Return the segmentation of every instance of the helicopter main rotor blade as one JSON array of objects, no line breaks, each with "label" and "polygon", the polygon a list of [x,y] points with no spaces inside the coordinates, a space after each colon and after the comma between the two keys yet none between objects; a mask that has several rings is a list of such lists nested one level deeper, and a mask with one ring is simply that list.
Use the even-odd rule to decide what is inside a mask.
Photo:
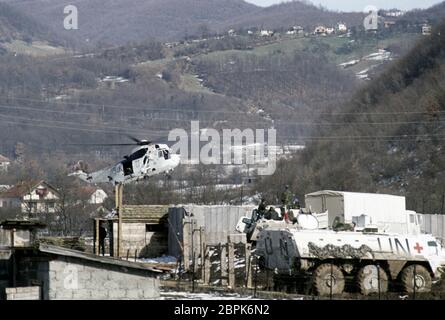
[{"label": "helicopter main rotor blade", "polygon": [[151,141],[149,141],[144,139],[142,140],[135,137],[127,134],[127,137],[132,140],[138,145],[140,146],[149,145],[153,142]]},{"label": "helicopter main rotor blade", "polygon": [[139,144],[141,143],[141,140],[131,135],[128,135],[127,133],[127,137],[136,143]]},{"label": "helicopter main rotor blade", "polygon": [[124,143],[122,144],[67,144],[70,146],[134,146],[138,144],[133,143]]}]

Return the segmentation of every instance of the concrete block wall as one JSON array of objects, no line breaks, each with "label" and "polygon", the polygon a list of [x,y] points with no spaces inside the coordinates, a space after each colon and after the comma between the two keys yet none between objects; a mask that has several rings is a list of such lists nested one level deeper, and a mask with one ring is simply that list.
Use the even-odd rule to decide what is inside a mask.
[{"label": "concrete block wall", "polygon": [[[122,226],[122,244],[121,255],[125,257],[128,253],[130,257],[134,257],[137,249],[137,257],[148,257],[146,258],[158,257],[168,252],[168,240],[167,229],[163,232],[146,232],[146,223],[132,223],[124,222]],[[114,234],[114,244],[117,245],[117,241],[118,227],[116,222],[113,227],[114,229],[113,236]]]},{"label": "concrete block wall", "polygon": [[49,262],[48,300],[88,300],[143,299],[153,299],[159,297],[159,279],[153,276],[149,276],[146,271],[130,271],[126,268],[114,266],[106,267],[102,264],[93,262],[81,263],[72,258],[58,257],[57,259]]},{"label": "concrete block wall", "polygon": [[7,288],[5,289],[6,297],[7,300],[40,300],[41,298],[41,287],[35,286],[33,287],[27,287]]}]

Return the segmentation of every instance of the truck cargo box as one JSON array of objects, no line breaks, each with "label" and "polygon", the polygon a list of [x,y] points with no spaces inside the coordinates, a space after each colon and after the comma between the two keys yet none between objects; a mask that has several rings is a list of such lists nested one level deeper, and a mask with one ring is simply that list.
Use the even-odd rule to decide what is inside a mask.
[{"label": "truck cargo box", "polygon": [[[417,218],[415,213],[406,210],[405,197],[383,194],[358,193],[326,190],[305,195],[306,208],[308,208],[313,212],[323,212],[328,211],[328,218],[329,226],[332,226],[335,218],[339,217],[341,222],[349,223],[353,222],[353,217],[365,215],[370,217],[372,223],[387,231],[402,233],[417,233]],[[412,218],[410,213],[414,213]]]}]

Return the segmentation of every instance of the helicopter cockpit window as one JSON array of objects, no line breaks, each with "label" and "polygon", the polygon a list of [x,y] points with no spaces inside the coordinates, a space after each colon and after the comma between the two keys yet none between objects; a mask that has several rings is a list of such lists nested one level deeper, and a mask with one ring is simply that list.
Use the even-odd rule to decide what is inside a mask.
[{"label": "helicopter cockpit window", "polygon": [[135,152],[129,156],[130,161],[133,161],[141,158],[145,156],[147,152],[147,149],[145,148],[143,149],[141,149]]},{"label": "helicopter cockpit window", "polygon": [[163,155],[165,160],[171,159],[170,158],[170,154],[168,150],[163,150]]}]

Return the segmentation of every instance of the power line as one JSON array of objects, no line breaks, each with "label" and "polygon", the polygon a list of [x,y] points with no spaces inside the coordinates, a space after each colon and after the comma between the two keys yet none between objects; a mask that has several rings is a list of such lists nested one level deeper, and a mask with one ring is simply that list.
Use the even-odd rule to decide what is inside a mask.
[{"label": "power line", "polygon": [[[170,109],[166,108],[162,109],[158,109],[139,107],[134,106],[116,105],[92,103],[69,102],[63,101],[53,102],[27,98],[14,98],[9,99],[24,101],[41,103],[42,104],[54,103],[60,104],[82,106],[89,106],[103,108],[109,108],[122,110],[126,109],[147,111],[162,112],[192,113],[208,113],[246,115],[255,115],[255,114],[247,112],[224,111],[220,110],[205,110],[179,109]],[[405,111],[383,112],[300,112],[297,110],[292,110],[292,112],[298,112],[298,115],[324,115],[335,116],[358,115],[366,115],[370,116],[375,115],[401,115],[405,114],[408,115],[423,114],[428,115],[428,111]],[[445,113],[445,111],[434,111],[434,114],[440,114]]]},{"label": "power line", "polygon": [[[37,127],[45,128],[58,129],[74,131],[93,132],[101,133],[118,134],[122,132],[105,130],[101,129],[87,128],[82,128],[76,127],[76,128],[64,126],[48,125],[44,124],[30,123],[19,122],[17,121],[0,119],[0,122],[9,124],[13,124],[26,126]],[[149,134],[143,130],[133,130],[133,132],[143,134]],[[163,137],[166,135],[162,135],[160,134],[158,135],[151,133],[148,135],[153,136]],[[126,130],[124,130],[124,134],[125,133],[129,132]]]},{"label": "power line", "polygon": [[[117,105],[90,103],[71,102],[61,101],[57,101],[58,104],[74,105],[79,106],[88,106],[95,107],[116,109],[123,110],[135,110],[148,111],[161,112],[194,113],[212,113],[231,114],[235,114],[239,115],[244,114],[250,114],[246,112],[219,111],[221,110],[204,110],[198,109],[200,110],[182,109],[170,109],[166,108],[162,109],[158,109],[139,107],[133,106]],[[11,98],[11,99],[23,101],[34,102],[45,104],[52,103],[48,101],[44,101],[36,99],[22,98]]]},{"label": "power line", "polygon": [[[27,117],[16,116],[4,115],[0,115],[0,117],[7,118],[14,120],[35,121],[37,121],[55,123],[73,125],[79,126],[79,123],[77,122],[64,121],[56,120],[33,119],[25,118]],[[129,131],[133,131],[138,132],[143,131],[147,133],[155,133],[167,131],[169,130],[154,130],[138,129],[121,126],[122,127],[115,127],[107,126],[107,128],[112,129]],[[97,125],[91,124],[82,124],[83,126],[92,127],[97,127]]]},{"label": "power line", "polygon": [[[4,115],[0,115],[0,117],[9,118],[14,120],[37,121],[65,124],[72,125],[79,125],[78,122],[65,121],[55,120],[33,119],[28,118],[20,116]],[[357,138],[383,138],[406,137],[418,137],[425,136],[429,137],[434,136],[445,136],[445,134],[426,134],[422,135],[409,135],[377,136],[336,136],[334,137],[348,139],[352,137]],[[120,130],[135,131],[143,131],[147,133],[167,132],[171,130],[166,129],[154,130],[140,129],[136,129],[122,126],[118,127],[113,127],[107,126],[107,128]],[[329,138],[331,137],[300,137],[303,139],[310,139]],[[96,127],[96,125],[92,124],[82,124],[85,126],[92,127],[90,126]],[[172,128],[172,130],[176,128]]]},{"label": "power line", "polygon": [[[422,124],[445,123],[445,120],[427,121],[402,121],[380,122],[296,122],[278,119],[272,120],[265,119],[262,121],[251,119],[243,119],[236,122],[243,123],[250,123],[265,124],[272,121],[275,123],[299,126],[340,126],[363,125],[399,125]],[[24,110],[37,112],[54,113],[68,115],[93,116],[100,116],[100,112],[79,112],[73,111],[51,110],[38,108],[6,105],[0,105],[0,109]],[[195,120],[206,122],[224,121],[225,119],[218,120],[218,119],[203,120],[195,119],[181,119],[173,118],[155,117],[145,118],[128,116],[126,119],[130,119],[148,121],[160,121],[183,122],[187,122]]]},{"label": "power line", "polygon": [[[294,140],[301,141],[339,141],[362,142],[388,142],[392,141],[394,142],[413,141],[411,140],[420,141],[445,140],[445,135],[401,135],[399,136],[346,136],[316,137],[300,136],[302,137],[288,136],[279,136],[282,138],[290,138]],[[100,129],[80,128],[42,124],[34,123],[26,123],[8,120],[0,119],[0,122],[4,123],[28,126],[67,130],[72,131],[90,132],[107,133],[111,133],[118,134],[119,132]],[[142,130],[135,130],[135,132],[147,134],[158,137],[165,137],[165,134],[153,134],[141,129]]]}]

